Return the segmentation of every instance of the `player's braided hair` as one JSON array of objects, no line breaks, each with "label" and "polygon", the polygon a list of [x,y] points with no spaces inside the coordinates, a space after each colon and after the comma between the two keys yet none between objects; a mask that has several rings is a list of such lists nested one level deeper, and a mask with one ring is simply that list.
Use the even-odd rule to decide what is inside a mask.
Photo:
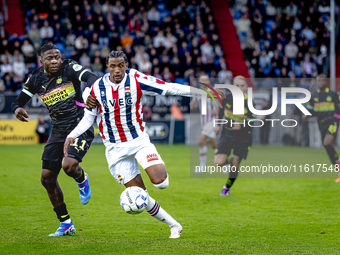
[{"label": "player's braided hair", "polygon": [[127,57],[124,53],[123,51],[111,51],[111,53],[109,55],[106,59],[106,64],[108,64],[110,58],[117,58],[122,57],[124,58],[124,62],[127,63],[128,61]]},{"label": "player's braided hair", "polygon": [[58,47],[53,44],[45,44],[42,46],[37,50],[38,56],[42,57],[42,56],[46,51],[50,50],[55,49],[59,50]]}]

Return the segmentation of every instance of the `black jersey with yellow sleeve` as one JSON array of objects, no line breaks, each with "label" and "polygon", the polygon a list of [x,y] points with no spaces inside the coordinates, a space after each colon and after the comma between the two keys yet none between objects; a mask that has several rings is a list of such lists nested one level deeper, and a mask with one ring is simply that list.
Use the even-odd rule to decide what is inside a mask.
[{"label": "black jersey with yellow sleeve", "polygon": [[247,100],[249,95],[245,94],[244,95],[244,114],[240,115],[235,115],[233,112],[233,97],[231,93],[227,94],[226,93],[226,98],[222,100],[222,104],[223,108],[220,108],[219,115],[219,119],[225,118],[228,122],[226,125],[223,125],[225,129],[229,130],[233,130],[230,126],[231,120],[235,123],[236,122],[245,123],[245,125],[241,125],[241,130],[244,131],[249,131],[250,127],[248,126],[247,121],[248,120],[253,118],[253,114],[249,111]]},{"label": "black jersey with yellow sleeve", "polygon": [[68,125],[77,124],[83,116],[84,112],[84,105],[82,97],[81,85],[81,78],[88,70],[83,67],[72,60],[67,59],[63,61],[60,70],[52,76],[46,74],[43,67],[37,68],[27,80],[21,93],[24,93],[31,97],[35,94],[37,94],[47,107],[51,120],[52,125]]},{"label": "black jersey with yellow sleeve", "polygon": [[306,107],[310,110],[311,110],[313,116],[316,116],[320,125],[327,124],[331,123],[335,121],[339,121],[336,115],[340,115],[339,102],[339,97],[337,93],[333,91],[332,91],[328,88],[326,88],[324,92],[325,93],[320,93],[319,89],[311,94],[311,99]]}]

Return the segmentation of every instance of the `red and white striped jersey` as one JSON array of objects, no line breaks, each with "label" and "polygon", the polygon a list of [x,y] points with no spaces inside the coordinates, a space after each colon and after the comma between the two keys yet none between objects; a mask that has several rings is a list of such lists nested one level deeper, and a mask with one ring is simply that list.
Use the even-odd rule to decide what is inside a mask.
[{"label": "red and white striped jersey", "polygon": [[134,69],[127,69],[125,76],[120,84],[114,84],[109,80],[110,74],[106,74],[95,82],[91,89],[91,95],[97,99],[100,105],[93,109],[87,109],[90,114],[97,116],[97,124],[104,142],[118,143],[132,140],[140,136],[145,130],[143,120],[143,111],[141,103],[141,99],[142,95],[165,95],[171,84],[165,82],[154,77],[145,75]]},{"label": "red and white striped jersey", "polygon": [[[206,98],[207,114],[205,115],[201,115],[201,117],[200,119],[202,128],[209,122],[213,121],[213,120],[218,118],[218,111],[215,109],[219,107],[217,106],[216,106],[213,100]],[[204,100],[201,98],[197,98],[198,102],[198,106],[201,112],[201,100]],[[213,111],[215,111],[215,113],[213,116]]]}]

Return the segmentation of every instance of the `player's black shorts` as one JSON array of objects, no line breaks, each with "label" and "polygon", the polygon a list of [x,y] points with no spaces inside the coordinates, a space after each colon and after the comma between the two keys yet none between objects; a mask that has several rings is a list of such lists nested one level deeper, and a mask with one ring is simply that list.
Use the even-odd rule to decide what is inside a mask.
[{"label": "player's black shorts", "polygon": [[220,140],[218,142],[217,150],[216,154],[224,154],[231,155],[231,150],[233,150],[233,154],[239,156],[241,160],[242,159],[246,159],[249,149],[252,144],[252,140],[251,131],[235,130],[231,130],[223,129]]},{"label": "player's black shorts", "polygon": [[[46,166],[44,161],[52,161],[56,163],[53,167],[53,171],[58,171],[61,167],[62,160],[64,156],[63,149],[64,151],[64,143],[68,134],[76,127],[74,125],[70,128],[62,129],[53,127],[49,138],[44,148],[42,156],[43,164],[43,168],[51,170]],[[80,136],[74,139],[74,143],[68,147],[68,157],[74,158],[80,162],[87,152],[94,138],[94,132],[92,127],[89,129]],[[61,166],[56,166],[56,164]]]},{"label": "player's black shorts", "polygon": [[324,124],[319,124],[319,128],[321,133],[322,141],[323,142],[326,135],[329,134],[333,135],[336,138],[339,127],[339,122],[337,121],[335,121],[330,123]]}]

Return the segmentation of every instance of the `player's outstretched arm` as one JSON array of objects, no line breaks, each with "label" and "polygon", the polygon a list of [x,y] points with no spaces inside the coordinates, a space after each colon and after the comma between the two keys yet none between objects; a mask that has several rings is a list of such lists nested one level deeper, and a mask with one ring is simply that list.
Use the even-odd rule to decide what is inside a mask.
[{"label": "player's outstretched arm", "polygon": [[64,154],[66,158],[68,156],[67,151],[68,146],[73,143],[73,139],[79,136],[89,129],[92,125],[96,117],[97,116],[89,112],[89,110],[85,110],[85,113],[83,118],[82,119],[75,128],[76,129],[72,130],[70,134],[68,135],[64,144]]}]

